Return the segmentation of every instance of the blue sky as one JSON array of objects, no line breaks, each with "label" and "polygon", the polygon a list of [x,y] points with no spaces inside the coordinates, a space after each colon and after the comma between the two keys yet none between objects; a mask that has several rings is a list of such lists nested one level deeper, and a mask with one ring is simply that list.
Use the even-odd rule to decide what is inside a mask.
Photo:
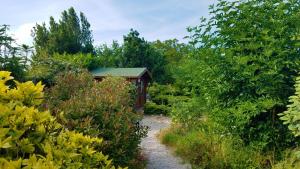
[{"label": "blue sky", "polygon": [[0,11],[0,24],[6,24],[11,25],[11,32],[19,43],[32,44],[32,39],[30,33],[33,26],[37,23],[48,22],[51,15],[59,19],[61,12],[69,7],[73,6],[77,12],[82,11],[86,16],[92,26],[94,40],[96,45],[104,43],[110,44],[113,40],[117,40],[122,43],[123,36],[129,32],[130,28],[138,30],[143,38],[149,41],[157,40],[158,39],[163,40],[176,38],[182,42],[184,36],[188,35],[186,28],[189,26],[194,26],[198,24],[201,17],[209,17],[208,6],[218,0],[25,0],[0,0],[2,7]]}]

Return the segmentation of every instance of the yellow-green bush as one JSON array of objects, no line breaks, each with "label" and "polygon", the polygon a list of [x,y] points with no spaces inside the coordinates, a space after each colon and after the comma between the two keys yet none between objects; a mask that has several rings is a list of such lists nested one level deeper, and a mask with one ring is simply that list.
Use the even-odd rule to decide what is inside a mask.
[{"label": "yellow-green bush", "polygon": [[35,107],[41,104],[43,97],[43,85],[39,83],[35,85],[31,82],[20,83],[15,81],[16,87],[11,89],[6,83],[14,78],[10,76],[10,72],[0,71],[0,168],[109,168],[113,169],[114,167],[111,160],[100,152],[95,152],[95,147],[101,146],[102,139],[94,138],[78,133],[64,129],[48,111],[40,111]]}]

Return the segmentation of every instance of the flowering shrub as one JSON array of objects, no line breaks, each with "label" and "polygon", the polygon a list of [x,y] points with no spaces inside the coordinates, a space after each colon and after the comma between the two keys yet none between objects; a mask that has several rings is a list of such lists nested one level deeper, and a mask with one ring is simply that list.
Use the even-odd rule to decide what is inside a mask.
[{"label": "flowering shrub", "polygon": [[[141,117],[141,116],[132,109],[133,105],[132,93],[131,92],[132,88],[131,84],[122,78],[114,77],[109,77],[99,82],[93,81],[88,73],[75,73],[69,72],[58,77],[56,81],[56,85],[50,90],[48,103],[49,107],[55,108],[57,112],[64,111],[64,119],[60,120],[64,122],[65,126],[71,130],[76,130],[92,136],[101,137],[104,139],[104,145],[99,147],[106,154],[107,154],[114,159],[114,164],[130,166],[134,163],[133,160],[137,157],[139,148],[138,146],[142,138],[146,133],[146,128],[138,123]],[[59,102],[59,104],[54,105],[52,104]],[[85,80],[89,78],[89,82]],[[55,102],[50,101],[55,99]]]},{"label": "flowering shrub", "polygon": [[96,151],[95,147],[100,147],[103,139],[90,137],[74,131],[65,130],[48,111],[40,111],[35,107],[41,104],[43,97],[43,85],[40,83],[34,84],[31,82],[20,83],[15,80],[16,87],[12,89],[5,84],[14,78],[10,76],[10,72],[0,71],[0,156],[0,168],[85,168],[115,168],[107,156],[103,155],[100,151]]}]

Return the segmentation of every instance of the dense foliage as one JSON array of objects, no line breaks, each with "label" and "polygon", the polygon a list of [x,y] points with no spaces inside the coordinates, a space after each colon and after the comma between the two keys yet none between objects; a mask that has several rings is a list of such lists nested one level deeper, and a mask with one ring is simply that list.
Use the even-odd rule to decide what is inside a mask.
[{"label": "dense foliage", "polygon": [[175,89],[170,85],[160,85],[156,83],[154,83],[149,87],[147,91],[149,95],[149,99],[146,103],[144,107],[144,113],[147,114],[156,114],[167,115],[170,110],[170,99],[172,99],[174,94]]},{"label": "dense foliage", "polygon": [[113,41],[112,45],[110,46],[109,46],[106,44],[104,44],[98,47],[96,51],[100,66],[105,67],[121,67],[123,66],[121,62],[122,52],[123,52],[122,45],[117,42],[118,41]]},{"label": "dense foliage", "polygon": [[164,83],[168,82],[168,76],[166,75],[166,71],[165,64],[167,64],[165,55],[163,55],[161,51],[154,47],[151,43],[146,41],[144,38],[140,37],[138,31],[131,29],[129,33],[123,37],[123,44],[121,45],[114,41],[111,47],[104,45],[100,46],[97,51],[97,58],[99,58],[99,65],[105,67],[145,67],[151,72],[153,76],[153,80],[160,83]]},{"label": "dense foliage", "polygon": [[165,69],[164,66],[166,63],[166,61],[163,55],[150,45],[147,41],[142,38],[139,37],[139,33],[137,31],[131,30],[124,38],[123,51],[121,59],[122,65],[124,67],[146,67],[152,74],[155,80],[156,81],[160,82],[164,82]]},{"label": "dense foliage", "polygon": [[84,136],[83,134],[66,129],[56,121],[49,111],[39,111],[37,108],[43,100],[43,85],[39,83],[35,85],[30,81],[23,83],[16,82],[16,88],[10,88],[5,84],[10,80],[14,78],[10,76],[10,72],[0,71],[0,107],[1,111],[0,116],[0,168],[110,168],[114,168],[107,156],[103,155],[100,151],[96,152],[95,149],[101,145],[102,140],[96,137]]},{"label": "dense foliage", "polygon": [[69,8],[69,9],[62,12],[61,18],[58,22],[54,20],[54,18],[50,16],[49,27],[47,28],[45,23],[40,25],[38,24],[33,28],[34,46],[36,51],[38,55],[42,52],[46,52],[51,55],[51,54],[58,53],[62,54],[66,52],[66,53],[73,54],[82,52],[83,53],[93,53],[93,42],[92,33],[90,29],[90,24],[85,16],[81,11],[79,18],[73,7]]},{"label": "dense foliage", "polygon": [[103,146],[99,147],[104,153],[109,155],[114,159],[114,163],[122,166],[127,165],[134,167],[135,163],[134,159],[138,156],[139,151],[138,146],[143,136],[145,136],[146,130],[146,127],[139,125],[140,115],[134,112],[133,108],[133,96],[131,92],[132,88],[129,82],[122,78],[117,78],[109,77],[100,82],[94,82],[92,76],[87,72],[76,73],[72,72],[68,72],[57,77],[55,86],[50,89],[47,105],[54,111],[57,117],[60,117],[59,111],[64,111],[64,116],[61,120],[66,127],[72,130],[76,130],[92,136],[100,136],[105,140]]},{"label": "dense foliage", "polygon": [[[202,168],[270,168],[285,157],[285,151],[297,147],[297,141],[292,134],[279,118],[278,114],[284,112],[288,103],[288,97],[294,93],[293,84],[299,70],[300,57],[299,48],[300,23],[299,16],[300,12],[299,1],[259,0],[247,1],[249,0],[233,1],[219,0],[217,4],[210,7],[211,18],[203,18],[199,26],[189,28],[191,45],[193,45],[193,50],[189,52],[189,57],[183,58],[174,73],[175,85],[180,89],[181,95],[191,97],[189,101],[178,102],[172,106],[171,114],[175,123],[185,129],[185,133],[171,130],[163,139],[167,139],[169,134],[179,135],[183,142],[173,141],[179,152],[185,148],[186,154],[178,153],[190,161],[196,166]],[[291,122],[289,128],[296,130],[297,121],[294,114],[296,108],[294,103],[283,118]],[[221,146],[222,152],[212,152],[208,146],[212,143]],[[195,135],[205,135],[190,142],[184,141]],[[218,141],[207,140],[203,137],[222,138]],[[248,163],[242,160],[245,154],[245,159],[258,160]],[[283,161],[275,167],[287,167]],[[212,135],[206,132],[208,128],[213,128]],[[289,168],[298,167],[294,164],[289,163]],[[207,155],[213,162],[205,161]],[[185,147],[183,145],[192,146],[194,141],[196,147]],[[295,102],[297,96],[293,96],[291,101]],[[224,163],[217,166],[217,161],[221,161]],[[193,161],[198,154],[200,159]],[[218,153],[226,153],[220,157]],[[230,157],[230,153],[237,154]],[[202,155],[201,152],[210,152]],[[196,152],[198,147],[202,150]],[[227,138],[231,143],[227,144]]]},{"label": "dense foliage", "polygon": [[291,145],[291,139],[290,134],[282,124],[276,115],[284,110],[289,96],[293,94],[293,89],[294,79],[297,74],[299,63],[299,12],[300,10],[298,1],[280,1],[276,0],[260,1],[226,1],[220,0],[216,6],[212,6],[210,10],[213,15],[208,21],[204,19],[200,26],[189,29],[193,35],[191,37],[192,43],[200,47],[194,57],[196,62],[200,63],[203,67],[199,69],[205,74],[201,77],[207,82],[198,84],[199,93],[203,94],[207,101],[213,104],[211,115],[215,120],[224,125],[233,133],[239,134],[246,143],[255,145],[265,150],[273,150]]},{"label": "dense foliage", "polygon": [[[149,89],[149,100],[145,105],[144,113],[171,115],[173,122],[172,128],[162,134],[161,138],[164,143],[175,147],[175,152],[191,163],[194,168],[209,168],[213,169],[228,168],[267,168],[282,169],[299,168],[299,96],[300,80],[298,76],[300,61],[300,0],[218,0],[217,4],[209,6],[210,18],[203,18],[198,26],[188,28],[189,34],[189,44],[184,44],[175,39],[160,41],[148,42],[135,30],[131,29],[128,34],[123,36],[123,44],[115,41],[110,45],[104,44],[94,49],[90,25],[83,13],[78,17],[73,7],[64,11],[59,22],[50,17],[49,27],[37,24],[33,31],[35,50],[27,77],[36,82],[42,80],[49,88],[47,92],[47,100],[41,105],[35,94],[40,92],[41,84],[34,85],[30,82],[22,83],[8,81],[8,83],[15,85],[17,89],[10,89],[4,85],[10,77],[6,74],[0,92],[0,107],[13,115],[0,117],[7,120],[0,121],[0,155],[0,166],[12,165],[25,166],[35,163],[65,168],[72,162],[77,168],[89,166],[105,166],[112,167],[109,160],[99,152],[102,151],[110,156],[117,165],[141,168],[136,160],[139,155],[139,144],[147,129],[139,123],[141,116],[132,109],[135,95],[131,84],[122,78],[109,77],[100,82],[95,82],[90,74],[82,69],[92,69],[98,67],[147,67],[152,74],[154,82]],[[11,70],[18,80],[24,80],[27,67],[29,46],[13,46],[14,40],[6,34],[7,27],[3,25],[0,29],[0,69]],[[29,129],[27,123],[21,124],[19,118],[31,121]],[[71,140],[75,144],[66,145],[60,140]],[[16,123],[10,123],[6,118],[14,119]],[[20,100],[25,94],[31,97]],[[39,112],[37,106],[46,112]],[[17,134],[20,129],[22,137]],[[60,156],[62,150],[66,154]],[[46,110],[50,109],[53,116]]]},{"label": "dense foliage", "polygon": [[34,81],[42,81],[45,85],[49,87],[54,85],[55,78],[59,73],[71,71],[79,71],[82,69],[92,69],[96,67],[97,67],[97,58],[96,58],[91,54],[85,54],[81,53],[75,54],[60,54],[56,53],[50,56],[48,55],[44,55],[40,54],[39,57],[34,58],[34,60],[31,64],[31,68],[30,69],[27,73],[27,78],[31,79]]},{"label": "dense foliage", "polygon": [[154,48],[155,49],[162,54],[166,61],[165,65],[163,65],[165,73],[166,74],[158,74],[155,76],[163,76],[164,81],[162,82],[167,83],[174,83],[174,73],[179,65],[181,65],[181,61],[186,57],[188,56],[192,49],[192,46],[184,43],[180,43],[177,39],[171,39],[169,40],[162,41],[158,40],[151,43],[151,44]]}]

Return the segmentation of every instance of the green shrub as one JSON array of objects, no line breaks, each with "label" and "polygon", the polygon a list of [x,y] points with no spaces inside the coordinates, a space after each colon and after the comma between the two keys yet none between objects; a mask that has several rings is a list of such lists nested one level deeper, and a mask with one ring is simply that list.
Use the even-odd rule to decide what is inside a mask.
[{"label": "green shrub", "polygon": [[55,83],[57,84],[50,88],[50,94],[48,91],[46,94],[47,99],[46,100],[47,106],[51,109],[52,113],[56,114],[59,112],[65,101],[69,100],[73,96],[80,93],[85,92],[90,89],[93,85],[93,77],[88,71],[84,70],[81,70],[77,72],[70,71],[61,73],[54,77]]},{"label": "green shrub", "polygon": [[150,95],[164,94],[165,95],[175,95],[179,94],[179,93],[178,89],[174,86],[169,84],[165,85],[163,85],[156,83],[154,83],[150,86],[149,91]]},{"label": "green shrub", "polygon": [[170,112],[173,122],[182,125],[186,128],[197,128],[201,122],[202,118],[203,120],[203,109],[201,106],[199,99],[193,98],[194,99],[184,100],[179,99],[175,102],[174,102],[172,107],[171,114]]},{"label": "green shrub", "polygon": [[[49,92],[48,96],[51,98],[47,104],[58,111],[63,111],[65,119],[61,119],[67,128],[76,130],[92,136],[97,136],[101,137],[105,140],[103,146],[99,147],[104,153],[109,155],[114,159],[114,163],[123,166],[128,165],[132,168],[131,163],[134,163],[134,159],[138,156],[139,150],[138,146],[142,137],[144,137],[146,133],[146,128],[138,123],[141,118],[141,116],[132,110],[133,105],[132,94],[132,86],[125,79],[116,77],[108,77],[99,82],[93,81],[88,73],[80,73],[68,72],[70,73],[60,75],[56,80],[56,84]],[[69,85],[71,84],[79,84],[77,85]]]},{"label": "green shrub", "polygon": [[43,85],[39,83],[35,85],[31,82],[20,83],[15,80],[16,87],[11,89],[5,84],[12,79],[9,72],[0,71],[0,156],[0,168],[109,168],[114,169],[110,160],[108,160],[108,156],[103,155],[98,147],[101,147],[102,139],[83,135],[83,134],[68,130],[62,127],[50,113],[49,111],[40,111],[35,107],[41,104],[43,97]]},{"label": "green shrub", "polygon": [[153,85],[149,87],[148,91],[150,96],[150,101],[148,101],[145,105],[144,110],[145,114],[161,114],[166,115],[170,113],[171,109],[171,105],[178,100],[177,97],[179,98],[183,96],[176,96],[180,93],[179,92],[174,86],[170,85],[160,85],[156,83],[153,84]]},{"label": "green shrub", "polygon": [[147,114],[158,114],[167,115],[170,110],[170,107],[165,105],[160,105],[155,103],[151,101],[148,101],[144,106],[144,113]]},{"label": "green shrub", "polygon": [[49,87],[54,85],[55,81],[55,77],[59,74],[70,71],[81,71],[81,69],[89,69],[89,70],[94,68],[97,67],[98,62],[96,57],[90,54],[76,53],[78,54],[59,54],[57,53],[50,55],[45,51],[41,50],[38,55],[33,56],[33,60],[31,64],[31,68],[28,70],[27,75],[27,79],[31,79],[35,81],[42,81],[45,85]]},{"label": "green shrub", "polygon": [[[295,93],[294,95],[289,97],[289,102],[291,103],[287,106],[287,110],[279,115],[281,120],[285,121],[283,123],[287,125],[288,125],[289,131],[290,129],[295,137],[299,137],[300,135],[300,90],[300,77],[298,77],[296,78],[295,89]],[[294,155],[290,155],[290,157],[287,157],[287,161],[283,161],[282,164],[277,166],[289,166],[291,169],[293,165],[294,166],[293,162],[294,163],[298,162],[298,165],[300,165],[300,151],[298,150],[297,152],[296,150]],[[297,159],[297,160],[295,159],[296,157]]]}]

